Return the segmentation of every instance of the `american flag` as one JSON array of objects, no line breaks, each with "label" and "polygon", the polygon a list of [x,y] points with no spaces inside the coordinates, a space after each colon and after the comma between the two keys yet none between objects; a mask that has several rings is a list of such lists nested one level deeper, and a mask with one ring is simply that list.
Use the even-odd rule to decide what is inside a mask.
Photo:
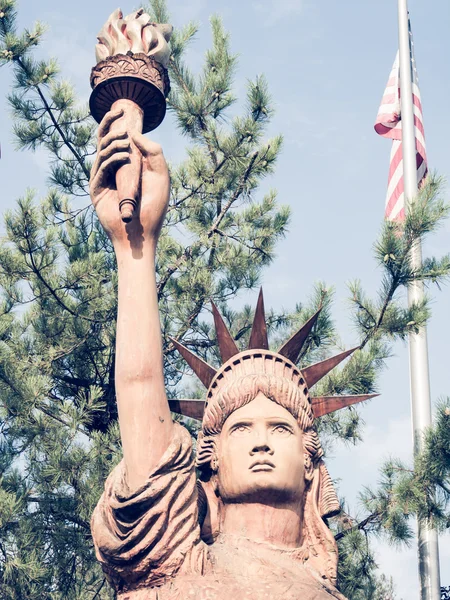
[{"label": "american flag", "polygon": [[[375,130],[379,135],[393,140],[391,152],[385,212],[385,218],[392,221],[404,221],[405,215],[403,166],[402,151],[402,134],[400,90],[399,52],[395,59],[376,119]],[[412,72],[412,86],[417,166],[417,179],[419,187],[427,175],[427,163],[424,133],[422,108],[415,60],[414,55],[412,34],[409,28],[411,68]]]}]

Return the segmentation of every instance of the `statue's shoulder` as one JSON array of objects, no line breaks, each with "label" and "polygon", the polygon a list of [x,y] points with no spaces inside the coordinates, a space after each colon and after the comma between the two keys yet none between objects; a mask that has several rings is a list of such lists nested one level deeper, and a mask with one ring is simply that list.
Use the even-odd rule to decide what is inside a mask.
[{"label": "statue's shoulder", "polygon": [[173,439],[166,451],[143,485],[131,490],[126,483],[126,471],[124,461],[118,464],[107,479],[104,492],[93,514],[91,526],[97,557],[116,589],[129,589],[135,586],[136,581],[145,582],[145,585],[157,585],[161,579],[172,579],[185,565],[187,570],[201,570],[206,554],[201,541],[198,521],[196,475],[192,449],[192,441],[189,432],[179,424],[175,424]]}]

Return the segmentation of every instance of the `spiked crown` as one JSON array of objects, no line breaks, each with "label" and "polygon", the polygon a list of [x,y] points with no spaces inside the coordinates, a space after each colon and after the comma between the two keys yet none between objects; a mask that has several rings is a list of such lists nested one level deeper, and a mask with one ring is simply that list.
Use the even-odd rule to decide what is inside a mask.
[{"label": "spiked crown", "polygon": [[342,361],[353,353],[358,347],[346,351],[300,370],[295,364],[305,343],[319,316],[321,308],[275,353],[269,350],[268,338],[265,317],[263,294],[261,289],[259,295],[247,351],[240,351],[225,324],[216,306],[212,302],[212,309],[220,354],[223,362],[222,366],[217,370],[196,355],[175,339],[171,338],[174,345],[208,390],[206,400],[191,400],[187,399],[169,400],[171,410],[201,421],[208,406],[227,380],[240,374],[264,373],[276,377],[282,377],[290,380],[300,387],[309,400],[313,416],[317,418],[340,409],[377,396],[377,394],[309,397],[308,390],[325,376]]}]

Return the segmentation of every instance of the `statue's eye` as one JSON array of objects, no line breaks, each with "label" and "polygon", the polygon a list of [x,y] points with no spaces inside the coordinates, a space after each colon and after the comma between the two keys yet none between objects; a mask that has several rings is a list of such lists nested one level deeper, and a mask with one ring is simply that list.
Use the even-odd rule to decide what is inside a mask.
[{"label": "statue's eye", "polygon": [[236,435],[243,434],[249,431],[249,429],[248,425],[242,424],[236,424],[231,431],[231,434]]},{"label": "statue's eye", "polygon": [[276,425],[273,429],[273,432],[279,434],[291,434],[292,432],[290,428],[286,425],[282,424],[278,424],[280,425]]}]

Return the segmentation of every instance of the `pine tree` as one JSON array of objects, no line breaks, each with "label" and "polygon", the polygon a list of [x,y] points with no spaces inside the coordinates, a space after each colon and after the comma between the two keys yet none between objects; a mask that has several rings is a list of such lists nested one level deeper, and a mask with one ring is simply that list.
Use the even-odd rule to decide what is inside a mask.
[{"label": "pine tree", "polygon": [[[27,191],[5,220],[6,235],[0,248],[0,284],[3,292],[0,310],[0,577],[3,599],[113,598],[93,555],[89,519],[108,473],[121,456],[114,391],[114,351],[117,284],[114,251],[93,213],[88,196],[89,173],[95,148],[96,126],[68,83],[59,77],[55,60],[36,60],[34,52],[46,29],[39,23],[32,30],[17,31],[16,0],[0,0],[0,65],[12,66],[14,90],[9,96],[18,147],[32,151],[43,147],[49,155],[49,190],[41,201]],[[230,50],[230,40],[217,16],[211,19],[212,43],[199,76],[191,73],[184,52],[198,31],[192,23],[172,36],[170,72],[172,89],[168,104],[187,143],[187,157],[180,165],[171,165],[171,201],[157,259],[158,289],[164,343],[166,384],[170,394],[179,395],[189,373],[168,339],[172,335],[212,363],[218,360],[216,342],[208,315],[210,298],[218,304],[239,344],[244,347],[250,331],[252,309],[232,310],[229,303],[239,291],[254,289],[261,281],[263,269],[272,262],[277,241],[285,235],[289,219],[289,208],[278,205],[275,190],[262,197],[257,192],[262,179],[273,171],[283,139],[264,140],[273,109],[266,83],[261,75],[248,84],[246,101],[239,117],[224,120],[235,100],[232,89],[237,60]],[[357,282],[350,288],[362,347],[344,368],[320,382],[321,393],[373,393],[393,340],[424,324],[430,313],[427,303],[404,310],[397,294],[414,278],[439,282],[450,272],[450,258],[426,261],[420,273],[413,273],[407,256],[412,244],[436,228],[449,211],[439,199],[440,181],[432,178],[409,214],[403,231],[397,225],[385,225],[375,252],[384,276],[376,302],[368,299]],[[366,515],[360,521],[344,515],[331,523],[341,548],[341,586],[350,600],[393,598],[392,584],[379,577],[364,532],[385,532],[394,539],[408,539],[404,525],[412,514],[425,514],[442,524],[448,519],[448,457],[445,453],[447,407],[443,407],[435,430],[429,434],[429,449],[440,439],[444,469],[436,457],[431,476],[423,467],[431,457],[425,453],[411,473],[413,499],[400,469],[391,468],[386,485],[365,500]],[[306,303],[297,305],[290,313],[267,316],[273,346],[322,306],[322,313],[299,359],[301,367],[328,355],[339,340],[331,318],[332,291],[319,283]],[[328,447],[340,438],[357,443],[361,433],[357,407],[321,419],[319,430],[323,443]],[[164,0],[154,0],[148,10],[156,22],[171,22]],[[442,486],[435,502],[432,491],[435,485]],[[196,436],[196,424],[188,421],[191,432]],[[404,504],[391,503],[392,493]]]},{"label": "pine tree", "polygon": [[[347,555],[353,562],[352,555],[345,550],[350,545],[354,552],[364,552],[369,536],[381,537],[394,546],[409,545],[416,542],[412,525],[416,518],[441,531],[448,530],[450,523],[450,397],[439,402],[434,424],[425,434],[422,452],[409,465],[393,459],[381,466],[378,486],[374,489],[365,489],[360,495],[361,514],[354,519],[343,512],[337,522],[336,538],[339,542],[343,559],[341,565],[347,583],[362,581],[361,575],[348,577],[348,572],[355,568],[353,564],[346,564]],[[409,209],[404,227],[385,222],[379,241],[375,244],[375,257],[383,272],[380,294],[376,302],[369,300],[357,281],[350,286],[354,307],[355,324],[360,331],[363,346],[376,340],[383,345],[391,338],[404,339],[410,331],[417,332],[421,324],[425,323],[429,315],[428,301],[405,309],[401,307],[406,298],[396,299],[398,292],[414,280],[419,279],[427,283],[437,283],[448,277],[449,267],[449,256],[426,259],[420,272],[413,271],[409,260],[410,250],[417,240],[422,241],[436,229],[448,213],[448,208],[439,198],[439,190],[443,183],[438,178],[431,177],[419,193],[414,205]],[[371,554],[368,550],[366,556],[370,564]]]}]

